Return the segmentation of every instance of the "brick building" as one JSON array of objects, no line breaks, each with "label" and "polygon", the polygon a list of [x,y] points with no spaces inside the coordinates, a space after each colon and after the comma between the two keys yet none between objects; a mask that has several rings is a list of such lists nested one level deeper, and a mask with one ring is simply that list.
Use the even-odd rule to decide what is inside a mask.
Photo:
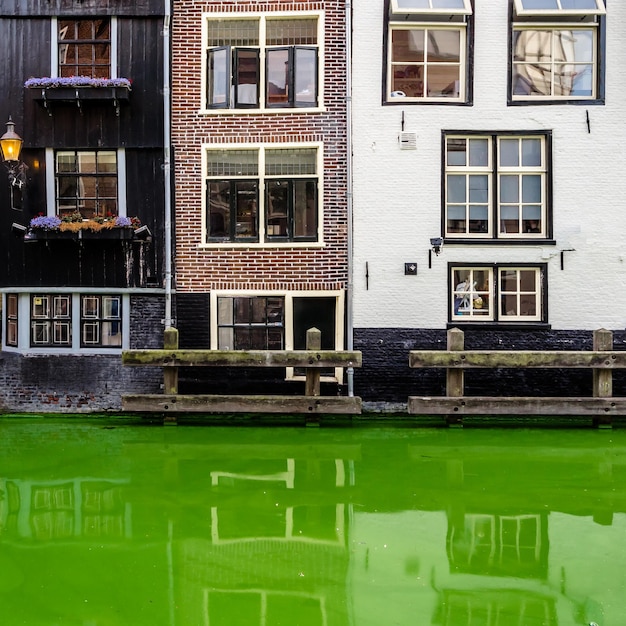
[{"label": "brick building", "polygon": [[[346,8],[340,0],[247,2],[184,0],[176,3],[172,39],[172,141],[175,167],[176,243],[176,318],[181,347],[224,349],[304,349],[306,329],[314,326],[322,330],[322,348],[343,349],[346,344],[346,298],[348,271]],[[181,391],[221,389],[227,379],[230,391],[266,389],[270,380],[285,393],[300,393],[299,372],[292,369],[257,373],[181,373]],[[334,389],[343,384],[342,371],[326,371],[323,380]]]}]

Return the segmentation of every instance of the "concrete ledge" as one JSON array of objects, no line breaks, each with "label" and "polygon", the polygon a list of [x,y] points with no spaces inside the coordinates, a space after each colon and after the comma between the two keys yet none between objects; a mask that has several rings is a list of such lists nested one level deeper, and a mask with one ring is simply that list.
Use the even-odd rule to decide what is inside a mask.
[{"label": "concrete ledge", "polygon": [[192,395],[176,395],[149,394],[145,395],[122,395],[122,411],[149,413],[243,413],[328,414],[357,415],[361,413],[361,397],[319,396],[292,396]]}]

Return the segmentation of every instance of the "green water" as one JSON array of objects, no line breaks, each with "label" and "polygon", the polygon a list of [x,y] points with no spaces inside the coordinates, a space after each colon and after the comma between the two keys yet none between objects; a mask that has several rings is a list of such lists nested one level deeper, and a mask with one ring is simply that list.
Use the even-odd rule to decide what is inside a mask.
[{"label": "green water", "polygon": [[513,626],[624,625],[626,621],[626,430],[472,430],[365,427],[352,428],[162,427],[122,422],[0,419],[0,624],[50,626],[396,626]]}]

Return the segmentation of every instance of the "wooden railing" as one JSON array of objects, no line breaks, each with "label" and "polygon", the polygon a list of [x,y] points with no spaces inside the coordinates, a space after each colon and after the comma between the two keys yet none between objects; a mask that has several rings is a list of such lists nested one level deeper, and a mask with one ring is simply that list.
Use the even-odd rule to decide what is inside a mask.
[{"label": "wooden railing", "polygon": [[[353,396],[320,396],[321,369],[331,367],[352,368],[362,366],[362,352],[321,350],[321,332],[314,328],[307,331],[307,350],[255,350],[251,351],[229,350],[178,350],[178,330],[170,327],[165,332],[163,350],[126,350],[122,352],[122,364],[129,366],[163,367],[164,393],[126,395],[122,396],[122,407],[125,411],[149,413],[230,413],[337,414],[359,414],[361,410],[361,399]],[[208,367],[268,367],[279,368],[292,367],[305,369],[305,395],[181,395],[178,391],[178,367]]]},{"label": "wooden railing", "polygon": [[[612,415],[626,415],[626,398],[613,396],[612,369],[626,369],[626,351],[613,351],[613,332],[603,329],[594,331],[592,351],[464,350],[464,332],[458,329],[452,329],[448,332],[447,350],[417,350],[409,352],[409,367],[414,368],[446,368],[446,397],[408,397],[408,410],[409,414],[445,415],[449,423],[462,422],[462,415],[592,415],[597,425],[610,424]],[[592,396],[561,397],[465,396],[464,371],[477,368],[580,368],[593,370]]]}]

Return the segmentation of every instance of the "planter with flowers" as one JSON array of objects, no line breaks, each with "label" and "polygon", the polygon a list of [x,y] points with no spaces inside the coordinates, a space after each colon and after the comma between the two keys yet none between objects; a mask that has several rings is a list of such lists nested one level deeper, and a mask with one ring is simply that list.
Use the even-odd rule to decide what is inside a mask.
[{"label": "planter with flowers", "polygon": [[80,107],[82,102],[95,101],[112,101],[119,113],[119,102],[128,101],[131,89],[131,81],[126,78],[119,78],[109,79],[78,76],[70,77],[36,77],[28,79],[24,84],[26,88],[40,90],[35,98],[43,103],[46,108],[49,101],[74,102]]},{"label": "planter with flowers", "polygon": [[27,236],[30,240],[73,239],[71,240],[94,239],[102,240],[106,239],[129,240],[133,238],[135,230],[141,226],[140,220],[135,217],[98,217],[86,219],[78,212],[62,218],[40,214],[31,220]]}]

